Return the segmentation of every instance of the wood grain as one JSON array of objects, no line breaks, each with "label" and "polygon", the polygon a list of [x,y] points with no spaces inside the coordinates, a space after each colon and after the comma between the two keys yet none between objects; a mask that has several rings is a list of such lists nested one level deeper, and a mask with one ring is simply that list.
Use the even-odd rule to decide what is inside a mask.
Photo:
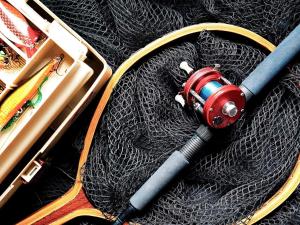
[{"label": "wood grain", "polygon": [[81,189],[76,197],[65,205],[59,209],[46,216],[40,220],[34,223],[36,225],[41,225],[50,224],[74,211],[75,210],[81,209],[94,208],[87,198],[83,190]]}]

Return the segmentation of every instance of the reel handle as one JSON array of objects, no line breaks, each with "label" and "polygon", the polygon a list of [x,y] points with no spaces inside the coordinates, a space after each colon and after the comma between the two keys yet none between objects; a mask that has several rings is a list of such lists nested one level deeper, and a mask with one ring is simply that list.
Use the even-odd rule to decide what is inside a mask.
[{"label": "reel handle", "polygon": [[288,63],[290,63],[293,58],[300,52],[300,23],[278,46],[275,50],[266,57],[257,67],[242,83],[240,87],[245,94],[247,102],[254,96],[259,94],[263,89],[269,83],[275,78],[280,75],[280,71],[286,67]]}]

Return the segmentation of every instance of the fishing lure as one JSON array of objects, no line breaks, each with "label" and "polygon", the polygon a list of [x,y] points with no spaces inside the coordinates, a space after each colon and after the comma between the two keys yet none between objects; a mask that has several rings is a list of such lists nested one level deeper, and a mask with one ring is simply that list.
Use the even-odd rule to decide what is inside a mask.
[{"label": "fishing lure", "polygon": [[0,69],[7,69],[9,70],[14,69],[18,69],[25,64],[25,61],[13,50],[3,42],[2,43],[0,39]]},{"label": "fishing lure", "polygon": [[13,42],[21,49],[24,49],[26,53],[29,58],[37,51],[36,44],[39,38],[39,32],[35,31],[28,23],[24,16],[16,9],[4,0],[0,0],[0,32]]},{"label": "fishing lure", "polygon": [[[57,70],[58,67],[63,59],[63,55],[61,55],[56,57],[49,62],[38,72],[22,85],[18,88],[3,102],[0,107],[0,129],[1,131],[8,127],[23,113],[25,109],[38,103],[41,99],[40,87],[48,78],[52,72]],[[39,95],[37,101],[33,104],[32,100],[38,93]]]},{"label": "fishing lure", "polygon": [[0,52],[0,69],[7,66],[9,64],[9,60],[7,55],[4,50],[1,49]]},{"label": "fishing lure", "polygon": [[3,41],[3,40],[0,39],[0,69],[5,67],[8,66],[10,61],[9,56],[6,45],[5,44]]}]

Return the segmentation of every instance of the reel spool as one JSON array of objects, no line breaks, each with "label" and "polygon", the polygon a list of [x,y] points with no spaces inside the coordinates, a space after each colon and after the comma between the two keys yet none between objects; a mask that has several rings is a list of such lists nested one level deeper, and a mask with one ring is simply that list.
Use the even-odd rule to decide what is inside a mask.
[{"label": "reel spool", "polygon": [[231,84],[216,68],[208,67],[203,68],[194,72],[194,70],[189,66],[187,62],[182,62],[179,67],[190,75],[190,76],[186,83],[183,84],[183,90],[174,98],[184,106],[186,104],[191,107],[197,112],[201,113],[206,123],[213,128],[224,128],[236,122],[240,117],[244,110],[246,102],[245,96],[241,89],[235,85]]}]

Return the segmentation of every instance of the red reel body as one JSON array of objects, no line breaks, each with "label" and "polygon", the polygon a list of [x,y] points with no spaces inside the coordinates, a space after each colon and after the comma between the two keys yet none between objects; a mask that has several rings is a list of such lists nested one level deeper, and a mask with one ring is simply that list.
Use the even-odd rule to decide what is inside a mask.
[{"label": "red reel body", "polygon": [[197,111],[201,113],[207,124],[214,128],[224,128],[236,122],[240,117],[244,109],[246,102],[244,94],[240,88],[226,80],[219,71],[211,67],[206,67],[195,72],[189,67],[186,62],[183,62],[180,67],[190,74],[190,77],[184,85],[184,89],[181,93],[187,105],[192,106]]}]

